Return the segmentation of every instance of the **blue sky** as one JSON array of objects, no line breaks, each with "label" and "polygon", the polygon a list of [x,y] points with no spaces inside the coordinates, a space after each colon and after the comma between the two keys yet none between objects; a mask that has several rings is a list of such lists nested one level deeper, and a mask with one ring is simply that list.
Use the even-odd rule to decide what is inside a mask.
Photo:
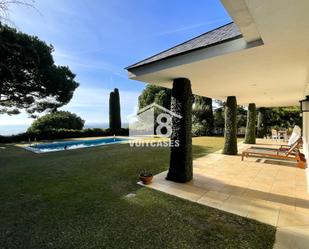
[{"label": "blue sky", "polygon": [[[11,12],[11,19],[19,30],[26,33],[35,35],[55,47],[54,57],[56,64],[69,66],[76,75],[76,80],[80,83],[80,87],[76,90],[73,98],[69,104],[61,109],[72,111],[79,115],[88,122],[108,122],[108,104],[109,92],[116,88],[120,90],[122,119],[126,123],[126,117],[137,110],[137,98],[145,86],[143,83],[127,79],[127,73],[123,68],[136,62],[207,31],[232,21],[218,0],[197,0],[193,1],[165,0],[94,0],[90,1],[76,0],[37,0],[35,4],[40,13],[23,7],[14,7]],[[26,114],[13,116],[0,115],[0,124],[30,124],[33,120],[28,118]]]}]

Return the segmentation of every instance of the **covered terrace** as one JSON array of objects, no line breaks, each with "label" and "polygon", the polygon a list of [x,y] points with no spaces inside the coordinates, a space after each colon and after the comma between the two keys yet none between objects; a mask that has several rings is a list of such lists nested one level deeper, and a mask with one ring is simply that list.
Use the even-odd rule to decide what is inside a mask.
[{"label": "covered terrace", "polygon": [[[182,128],[173,127],[172,139],[180,139],[183,148],[171,148],[171,159],[169,171],[156,176],[154,182],[150,187],[187,199],[284,228],[277,235],[277,248],[306,248],[309,242],[308,236],[309,212],[308,170],[295,167],[294,163],[252,158],[242,162],[238,153],[250,146],[246,144],[236,145],[235,132],[225,132],[226,143],[223,152],[218,152],[192,162],[190,155],[190,119],[191,115],[190,110],[186,109],[186,101],[190,100],[191,90],[195,94],[230,102],[232,106],[237,104],[258,107],[273,107],[299,105],[299,101],[305,99],[309,94],[309,19],[308,14],[309,4],[307,0],[292,1],[288,0],[220,0],[234,22],[232,22],[132,65],[127,68],[130,79],[153,84],[172,89],[172,102],[174,100],[174,111],[186,117],[183,121]],[[309,156],[309,112],[303,112],[303,152],[308,162]],[[227,108],[226,127],[234,126],[235,114]],[[268,143],[269,147],[278,146],[271,141],[257,140],[257,145]],[[285,242],[286,234],[295,234],[290,238]],[[176,154],[179,160],[173,160]]]},{"label": "covered terrace", "polygon": [[[308,79],[309,71],[309,19],[307,13],[309,2],[305,0],[294,1],[284,0],[221,0],[222,3],[234,21],[155,55],[132,65],[126,68],[131,79],[153,84],[173,89],[172,97],[174,101],[174,111],[186,117],[183,121],[182,132],[186,133],[185,129],[191,127],[190,118],[191,112],[185,108],[185,104],[191,96],[191,92],[195,94],[225,101],[233,107],[237,104],[253,106],[253,111],[258,107],[270,107],[299,105],[299,101],[309,95]],[[303,112],[303,151],[307,159],[309,154],[308,142],[309,138],[309,112]],[[227,132],[225,154],[237,154],[237,149],[230,148],[236,145],[235,135]],[[233,126],[234,113],[227,108],[227,114],[226,120],[227,126]],[[187,146],[185,155],[190,153],[190,138],[182,135],[183,144]],[[181,167],[178,167],[177,171],[181,171]],[[184,160],[188,159],[184,155]]]}]

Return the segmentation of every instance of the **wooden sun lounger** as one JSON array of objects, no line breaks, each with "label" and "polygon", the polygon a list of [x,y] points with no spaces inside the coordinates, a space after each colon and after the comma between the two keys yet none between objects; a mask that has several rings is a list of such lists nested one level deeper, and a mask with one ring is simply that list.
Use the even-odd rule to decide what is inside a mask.
[{"label": "wooden sun lounger", "polygon": [[280,149],[282,148],[277,149],[257,147],[253,147],[249,148],[242,152],[242,160],[246,157],[256,157],[269,158],[285,160],[290,160],[297,161],[297,165],[299,168],[303,168],[303,169],[307,167],[306,162],[306,160],[304,156],[305,155],[300,152],[300,146],[302,142],[302,140],[300,139],[292,145],[289,149]]},{"label": "wooden sun lounger", "polygon": [[296,149],[300,149],[302,146],[302,139],[301,137],[295,141],[291,146],[287,145],[280,145],[280,147],[278,148],[263,147],[259,146],[259,147],[257,146],[253,146],[249,148],[259,149],[262,149],[274,151],[280,150],[281,151],[287,151],[291,149],[295,151]]}]

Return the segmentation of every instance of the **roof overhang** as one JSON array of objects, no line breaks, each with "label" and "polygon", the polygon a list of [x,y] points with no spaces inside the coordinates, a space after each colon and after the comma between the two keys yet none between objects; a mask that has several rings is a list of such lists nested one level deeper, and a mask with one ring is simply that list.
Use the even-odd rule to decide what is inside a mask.
[{"label": "roof overhang", "polygon": [[193,92],[196,94],[224,100],[228,96],[236,96],[239,104],[247,104],[253,102],[260,106],[273,106],[296,105],[300,99],[309,94],[308,80],[309,52],[309,0],[292,1],[288,0],[221,0],[241,32],[242,36],[203,48],[140,66],[127,69],[130,78],[136,80],[170,88],[173,79],[183,77],[190,79]]},{"label": "roof overhang", "polygon": [[226,8],[243,35],[245,39],[248,43],[262,39],[259,33],[253,18],[249,11],[248,7],[245,0],[221,0],[221,1],[225,8]]}]

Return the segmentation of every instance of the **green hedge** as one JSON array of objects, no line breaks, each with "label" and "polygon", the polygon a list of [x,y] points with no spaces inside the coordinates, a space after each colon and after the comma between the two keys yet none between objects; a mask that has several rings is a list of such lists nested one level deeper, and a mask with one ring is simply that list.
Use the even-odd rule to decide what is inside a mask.
[{"label": "green hedge", "polygon": [[44,140],[64,139],[71,138],[85,137],[108,136],[113,136],[114,134],[120,136],[128,136],[129,132],[128,129],[122,129],[114,130],[108,129],[90,128],[92,129],[75,130],[61,129],[57,130],[53,130],[41,132],[37,131],[38,132],[27,132],[15,135],[9,136],[0,136],[0,143],[9,143],[14,142],[29,141],[30,138],[32,142],[35,138],[37,141]]}]

